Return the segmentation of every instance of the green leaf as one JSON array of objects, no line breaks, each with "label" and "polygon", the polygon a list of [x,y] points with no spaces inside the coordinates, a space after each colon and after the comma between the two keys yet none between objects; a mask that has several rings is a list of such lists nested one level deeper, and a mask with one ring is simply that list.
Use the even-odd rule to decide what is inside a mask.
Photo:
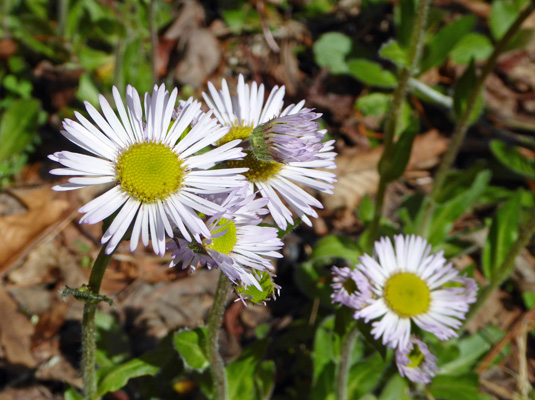
[{"label": "green leaf", "polygon": [[378,386],[389,363],[389,361],[383,359],[380,354],[376,353],[366,359],[360,361],[351,367],[348,374],[347,386],[348,399],[357,399],[369,392],[373,391]]},{"label": "green leaf", "polygon": [[259,364],[256,370],[255,379],[255,387],[257,395],[256,397],[260,400],[267,400],[271,399],[272,395],[275,385],[275,379],[276,367],[274,361],[268,360],[270,361],[265,361]]},{"label": "green leaf", "polygon": [[99,96],[100,92],[94,82],[89,73],[85,73],[80,77],[78,89],[76,95],[77,99],[81,101],[87,101],[93,105],[93,106],[98,107],[99,101]]},{"label": "green leaf", "polygon": [[522,298],[526,308],[528,309],[532,309],[535,305],[535,291],[527,291],[522,293]]},{"label": "green leaf", "polygon": [[[458,350],[458,354],[450,361],[445,360],[440,354],[436,354],[439,359],[444,363],[439,366],[442,374],[455,375],[464,374],[470,372],[479,359],[494,347],[498,341],[502,339],[505,333],[496,327],[489,326],[472,335],[457,341],[459,342],[455,346]],[[448,353],[456,353],[449,348],[446,348]]]},{"label": "green leaf", "polygon": [[28,80],[20,79],[20,80],[14,75],[9,74],[4,77],[2,82],[4,87],[8,90],[22,98],[27,99],[31,97],[31,93],[33,89],[33,85]]},{"label": "green leaf", "polygon": [[187,368],[193,369],[199,371],[205,370],[209,365],[209,361],[205,353],[206,340],[207,336],[207,331],[205,327],[198,327],[193,330],[187,329],[182,330],[174,334],[173,339],[174,346],[182,358]]},{"label": "green leaf", "polygon": [[81,48],[78,52],[78,55],[80,63],[87,71],[92,71],[106,64],[113,63],[114,57],[112,54],[99,50],[94,49],[86,46]]},{"label": "green leaf", "polygon": [[401,67],[411,67],[410,63],[407,57],[406,51],[402,48],[400,46],[398,42],[392,39],[387,42],[383,44],[379,51],[380,56],[391,61],[395,64]]},{"label": "green leaf", "polygon": [[468,211],[475,201],[482,195],[490,180],[491,175],[489,171],[486,170],[479,172],[469,187],[467,188],[460,187],[461,192],[454,197],[446,201],[442,204],[437,205],[435,213],[432,220],[430,232],[428,236],[429,242],[433,245],[440,243],[452,228],[455,221]]},{"label": "green leaf", "polygon": [[255,372],[265,353],[266,341],[264,340],[255,343],[244,350],[240,357],[229,364],[226,368],[228,383],[228,399],[248,399],[252,398],[255,390]]},{"label": "green leaf", "polygon": [[381,65],[377,63],[364,59],[350,59],[347,64],[349,69],[349,72],[352,76],[366,84],[386,88],[395,88],[397,85],[397,77],[391,72],[383,69]]},{"label": "green leaf", "polygon": [[341,258],[347,260],[349,263],[354,264],[358,263],[359,258],[362,254],[358,246],[354,241],[342,236],[329,235],[320,239],[314,247],[308,261],[325,261],[326,259]]},{"label": "green leaf", "polygon": [[382,157],[379,164],[379,172],[386,182],[390,182],[397,179],[403,175],[411,154],[412,147],[417,131],[411,129],[407,129],[393,146],[393,155],[387,159]]},{"label": "green leaf", "polygon": [[410,36],[413,30],[414,23],[414,19],[416,15],[416,8],[417,0],[401,0],[399,3],[399,14],[398,39],[401,44],[406,47],[409,44]]},{"label": "green leaf", "polygon": [[75,390],[74,388],[70,387],[69,389],[65,391],[64,396],[64,400],[84,400],[84,397]]},{"label": "green leaf", "polygon": [[370,196],[367,193],[361,200],[360,204],[358,208],[358,218],[364,223],[370,223],[373,219],[374,214],[375,210],[375,205]]},{"label": "green leaf", "polygon": [[510,146],[498,140],[493,140],[490,144],[490,149],[497,160],[509,169],[518,174],[526,178],[535,179],[535,159],[531,160],[519,153],[514,146]]},{"label": "green leaf", "polygon": [[451,59],[455,61],[457,64],[466,65],[470,63],[472,59],[478,61],[487,59],[493,51],[493,45],[489,38],[479,33],[469,33],[459,41],[450,53]]},{"label": "green leaf", "polygon": [[480,394],[478,388],[478,376],[474,373],[458,376],[454,376],[442,375],[436,376],[428,387],[429,390],[436,400],[475,400],[479,398]]},{"label": "green leaf", "polygon": [[340,350],[340,337],[334,333],[335,319],[331,316],[325,319],[317,329],[315,334],[312,358],[313,364],[313,383],[317,382],[320,376],[328,364],[333,362],[338,359],[336,355]]},{"label": "green leaf", "polygon": [[473,28],[476,22],[476,17],[473,15],[467,15],[449,23],[440,30],[437,34],[433,36],[428,45],[421,63],[421,70],[422,72],[434,67],[441,65],[446,59],[451,50],[455,47],[457,43],[467,35]]},{"label": "green leaf", "polygon": [[311,299],[319,298],[320,304],[326,307],[333,308],[330,297],[332,290],[330,286],[331,280],[330,270],[317,263],[311,262],[305,262],[295,269],[295,280],[298,287],[302,292],[305,295]]},{"label": "green leaf", "polygon": [[121,328],[121,327],[113,316],[109,314],[98,312],[95,316],[97,355],[97,364],[101,367],[109,367],[123,362],[130,358],[130,349],[128,337]]},{"label": "green leaf", "polygon": [[331,73],[336,74],[340,74],[348,72],[348,68],[345,60],[346,56],[351,52],[352,42],[348,36],[335,32],[330,32],[322,35],[320,37],[313,45],[313,50],[316,62],[319,66],[328,68]]},{"label": "green leaf", "polygon": [[384,93],[375,92],[359,97],[355,103],[355,107],[362,112],[364,116],[383,116],[387,114],[391,103],[392,96]]},{"label": "green leaf", "polygon": [[23,151],[31,142],[35,133],[35,129],[40,105],[39,101],[32,99],[26,99],[22,100],[17,100],[12,103],[3,114],[0,124],[0,163]]},{"label": "green leaf", "polygon": [[387,356],[387,349],[382,343],[380,339],[376,339],[371,333],[372,328],[371,324],[365,323],[362,319],[358,319],[356,323],[359,330],[361,334],[367,343],[371,345],[384,360]]},{"label": "green leaf", "polygon": [[482,259],[483,272],[488,280],[491,281],[497,272],[504,260],[507,253],[512,245],[518,239],[518,227],[521,205],[521,197],[522,193],[518,191],[504,204],[500,208],[493,219],[483,250]]},{"label": "green leaf", "polygon": [[489,27],[492,35],[495,40],[500,39],[514,22],[518,15],[518,9],[512,1],[500,0],[495,0],[493,1],[489,20]]},{"label": "green leaf", "polygon": [[[455,84],[453,100],[453,105],[456,118],[458,119],[463,115],[467,108],[469,98],[474,90],[474,86],[477,79],[474,62],[472,61],[459,79]],[[473,106],[471,114],[469,118],[469,123],[475,122],[479,117],[484,105],[482,92],[480,91],[474,105]]]},{"label": "green leaf", "polygon": [[409,387],[406,380],[396,373],[388,382],[382,391],[378,400],[409,400],[412,398],[409,394]]},{"label": "green leaf", "polygon": [[125,363],[116,366],[104,368],[97,370],[98,390],[98,395],[102,396],[107,393],[115,391],[125,386],[130,379],[146,375],[152,376],[159,372],[162,365],[169,361],[170,355],[170,351],[166,350],[158,350],[147,353],[138,358],[133,359]]}]

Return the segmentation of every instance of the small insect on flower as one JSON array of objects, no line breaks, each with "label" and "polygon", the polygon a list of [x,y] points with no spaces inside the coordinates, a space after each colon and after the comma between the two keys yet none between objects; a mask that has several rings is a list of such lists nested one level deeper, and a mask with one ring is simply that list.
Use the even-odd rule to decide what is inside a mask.
[{"label": "small insect on flower", "polygon": [[474,302],[477,287],[473,279],[459,276],[458,271],[443,257],[443,253],[431,254],[431,247],[424,238],[412,235],[408,236],[398,235],[394,238],[395,248],[389,238],[384,237],[375,243],[375,259],[366,254],[360,258],[360,262],[356,267],[369,281],[372,287],[373,296],[362,307],[355,312],[355,318],[363,318],[366,322],[373,321],[371,332],[377,340],[381,336],[384,344],[402,351],[408,348],[412,322],[422,329],[432,333],[442,340],[457,336],[456,330],[460,327],[469,309],[470,303]]},{"label": "small insect on flower", "polygon": [[107,297],[91,292],[87,285],[83,285],[83,286],[77,289],[75,288],[71,288],[68,286],[63,287],[60,291],[61,298],[65,301],[68,296],[73,296],[77,300],[92,304],[96,304],[103,301],[107,303],[111,306],[113,305],[113,300]]},{"label": "small insect on flower", "polygon": [[172,119],[177,97],[177,88],[170,93],[162,86],[155,86],[152,94],[145,93],[143,108],[137,91],[131,85],[126,88],[126,108],[117,89],[113,87],[113,95],[118,113],[118,117],[106,99],[100,94],[101,115],[89,102],[84,103],[93,123],[76,111],[77,122],[69,119],[64,120],[62,133],[66,138],[92,154],[88,155],[63,151],[52,154],[48,157],[66,167],[51,170],[52,174],[69,176],[68,183],[55,186],[54,190],[71,190],[99,184],[112,183],[113,187],[81,208],[79,212],[84,213],[80,221],[92,224],[99,222],[118,212],[101,239],[108,254],[112,253],[132,224],[130,250],[135,251],[140,239],[146,247],[151,239],[156,254],[164,255],[166,235],[173,238],[173,228],[177,228],[187,241],[201,240],[201,235],[210,238],[210,231],[195,211],[210,215],[223,211],[222,207],[201,197],[200,194],[225,193],[244,184],[244,177],[238,174],[248,170],[243,168],[207,170],[215,164],[231,160],[241,159],[245,155],[237,145],[241,141],[235,140],[201,154],[196,153],[224,137],[228,131],[209,115],[200,113],[200,103],[192,100],[183,103]]},{"label": "small insect on flower", "polygon": [[241,74],[238,79],[237,96],[231,96],[227,83],[222,79],[222,90],[216,90],[212,83],[208,83],[209,93],[203,93],[204,99],[220,122],[230,128],[229,133],[219,140],[219,145],[237,139],[249,140],[246,158],[239,161],[231,161],[229,165],[236,167],[247,167],[246,177],[249,182],[251,192],[258,190],[262,197],[269,199],[268,208],[277,225],[282,229],[293,224],[292,210],[305,224],[312,225],[308,216],[317,217],[317,213],[312,207],[323,208],[322,203],[302,189],[298,184],[326,193],[332,193],[335,177],[333,173],[318,169],[335,169],[333,146],[334,140],[322,142],[327,130],[320,130],[316,120],[322,115],[304,107],[304,100],[297,104],[293,104],[282,110],[285,87],[274,87],[264,104],[264,84],[258,86],[256,82],[246,85]]}]

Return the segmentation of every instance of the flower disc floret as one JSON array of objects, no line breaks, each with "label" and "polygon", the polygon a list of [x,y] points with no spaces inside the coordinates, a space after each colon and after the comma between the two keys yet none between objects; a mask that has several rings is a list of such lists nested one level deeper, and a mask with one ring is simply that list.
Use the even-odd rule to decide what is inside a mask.
[{"label": "flower disc floret", "polygon": [[253,127],[248,125],[242,126],[235,122],[230,128],[227,134],[223,138],[218,141],[218,146],[229,142],[233,140],[239,139],[243,140],[248,139],[253,131]]},{"label": "flower disc floret", "polygon": [[213,250],[226,255],[230,254],[236,244],[237,240],[236,231],[236,226],[234,222],[225,218],[221,218],[217,224],[216,228],[212,229],[212,238],[210,243],[206,244],[206,247]]},{"label": "flower disc floret", "polygon": [[171,148],[161,143],[147,142],[134,144],[127,149],[118,157],[116,165],[117,175],[117,180],[124,192],[143,202],[153,203],[159,200],[164,200],[179,189],[182,183],[185,172],[182,160],[175,154]]},{"label": "flower disc floret", "polygon": [[266,182],[277,175],[283,167],[283,164],[273,161],[264,161],[257,159],[253,154],[249,154],[242,160],[229,161],[229,166],[233,168],[248,168],[248,171],[243,174],[250,183]]},{"label": "flower disc floret", "polygon": [[389,308],[401,317],[406,318],[414,317],[428,311],[430,306],[431,300],[430,291],[424,280],[414,274],[403,272],[392,276],[386,282],[384,286],[384,295],[385,301]]}]

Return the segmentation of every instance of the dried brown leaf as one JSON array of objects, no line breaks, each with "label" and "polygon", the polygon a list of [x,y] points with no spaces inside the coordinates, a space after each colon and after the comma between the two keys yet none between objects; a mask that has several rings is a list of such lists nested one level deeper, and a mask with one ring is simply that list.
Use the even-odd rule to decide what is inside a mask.
[{"label": "dried brown leaf", "polygon": [[28,319],[18,311],[18,306],[7,292],[3,286],[0,286],[0,303],[3,307],[0,307],[0,342],[7,360],[12,364],[23,365],[30,368],[35,367],[36,363],[31,353],[31,337],[34,332],[34,327]]},{"label": "dried brown leaf", "polygon": [[188,84],[194,87],[199,87],[204,83],[208,76],[212,74],[218,67],[221,59],[221,51],[219,43],[215,36],[209,29],[201,28],[192,31],[185,39],[185,52],[183,58],[177,66],[174,76],[176,80],[183,84]]},{"label": "dried brown leaf", "polygon": [[0,233],[2,234],[3,246],[3,250],[0,254],[0,272],[4,271],[15,262],[45,234],[48,228],[57,222],[70,212],[71,206],[67,200],[59,199],[55,193],[48,188],[42,188],[25,192],[18,192],[17,195],[21,200],[29,209],[24,213],[0,216]]},{"label": "dried brown leaf", "polygon": [[[340,208],[346,208],[353,209],[357,206],[364,195],[375,195],[380,178],[376,168],[384,148],[378,147],[365,152],[354,154],[341,154],[336,158],[337,168],[336,172],[338,181],[332,195],[321,195],[325,209],[334,210]],[[426,168],[436,164],[440,155],[445,152],[447,145],[447,139],[438,134],[434,129],[417,137],[414,143],[407,169],[408,171]]]}]

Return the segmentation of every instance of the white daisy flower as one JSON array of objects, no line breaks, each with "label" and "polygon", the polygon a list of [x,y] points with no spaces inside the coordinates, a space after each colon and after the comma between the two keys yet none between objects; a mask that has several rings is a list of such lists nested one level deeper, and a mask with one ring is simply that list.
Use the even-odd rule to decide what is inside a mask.
[{"label": "white daisy flower", "polygon": [[227,211],[213,216],[206,221],[210,229],[211,239],[208,237],[200,243],[189,243],[182,239],[177,238],[168,243],[168,249],[172,251],[172,261],[171,266],[180,265],[193,271],[198,264],[221,269],[235,285],[253,286],[262,291],[259,281],[260,274],[256,272],[268,272],[272,276],[274,270],[269,257],[278,258],[282,257],[278,252],[284,243],[277,237],[277,228],[258,226],[262,219],[257,216],[267,214],[266,205],[267,199],[255,199],[255,194],[246,195],[247,188],[243,187],[233,191],[220,204]]},{"label": "white daisy flower", "polygon": [[436,364],[437,358],[429,351],[428,347],[424,342],[413,336],[411,336],[407,349],[396,349],[395,354],[395,358],[396,364],[401,375],[416,383],[429,383],[431,379],[439,369]]},{"label": "white daisy flower", "polygon": [[333,266],[332,270],[333,274],[333,282],[330,286],[334,289],[331,298],[333,303],[338,303],[354,309],[360,309],[371,296],[371,287],[367,279],[359,270],[346,267],[338,268],[340,267]]},{"label": "white daisy flower", "polygon": [[252,141],[253,147],[243,161],[233,161],[232,166],[249,168],[246,177],[250,183],[250,191],[258,190],[263,198],[269,198],[268,208],[278,226],[285,230],[288,224],[293,224],[292,209],[305,224],[312,225],[308,216],[318,217],[313,207],[324,208],[319,201],[296,184],[301,184],[322,192],[332,193],[335,174],[316,168],[335,169],[333,146],[334,141],[321,142],[327,130],[318,130],[318,125],[313,120],[321,115],[303,108],[304,100],[297,104],[293,104],[282,110],[285,87],[274,87],[264,104],[264,84],[258,86],[256,82],[245,84],[241,74],[238,81],[237,96],[231,96],[226,80],[222,79],[222,90],[217,91],[212,83],[208,83],[209,93],[203,93],[203,97],[220,122],[230,128],[229,132],[219,143],[225,143],[235,139],[249,139],[254,131],[264,139],[267,147],[262,153],[268,158],[253,153],[260,141]]},{"label": "white daisy flower", "polygon": [[372,333],[376,339],[382,336],[383,344],[403,350],[408,348],[411,331],[411,321],[422,329],[432,333],[442,340],[457,336],[456,330],[462,325],[462,321],[469,309],[469,304],[475,300],[475,284],[472,279],[459,276],[458,271],[443,257],[443,253],[430,254],[431,247],[424,238],[412,235],[408,236],[398,235],[394,237],[395,249],[390,239],[384,237],[375,243],[376,259],[366,255],[360,258],[360,263],[356,266],[370,281],[375,297],[367,301],[366,305],[355,313],[355,318],[364,318],[366,322],[374,319]]},{"label": "white daisy flower", "polygon": [[[184,105],[180,113],[171,125],[171,119],[177,96],[177,88],[170,95],[163,85],[154,88],[152,96],[146,92],[144,100],[144,113],[137,91],[129,85],[126,89],[126,108],[117,89],[113,87],[113,94],[119,117],[115,113],[103,95],[99,96],[102,114],[86,101],[85,106],[94,123],[75,111],[78,122],[68,119],[64,120],[62,134],[71,141],[90,153],[90,155],[61,151],[48,157],[66,167],[52,170],[51,174],[71,176],[67,183],[55,186],[54,190],[71,190],[104,183],[113,183],[114,187],[82,207],[79,211],[84,214],[80,221],[94,224],[119,211],[102,238],[102,244],[107,243],[106,253],[112,253],[133,222],[130,245],[131,252],[137,247],[140,238],[146,247],[151,238],[155,254],[164,255],[166,234],[173,238],[173,227],[177,228],[189,242],[194,238],[199,242],[201,236],[210,237],[210,231],[195,211],[210,215],[223,211],[222,207],[199,196],[203,194],[227,192],[244,184],[243,169],[228,169],[206,170],[215,163],[238,159],[244,156],[236,140],[200,155],[195,154],[223,137],[229,130],[221,126],[208,114],[199,117],[200,103],[191,101]],[[194,117],[198,119],[194,127],[190,126]]]}]

